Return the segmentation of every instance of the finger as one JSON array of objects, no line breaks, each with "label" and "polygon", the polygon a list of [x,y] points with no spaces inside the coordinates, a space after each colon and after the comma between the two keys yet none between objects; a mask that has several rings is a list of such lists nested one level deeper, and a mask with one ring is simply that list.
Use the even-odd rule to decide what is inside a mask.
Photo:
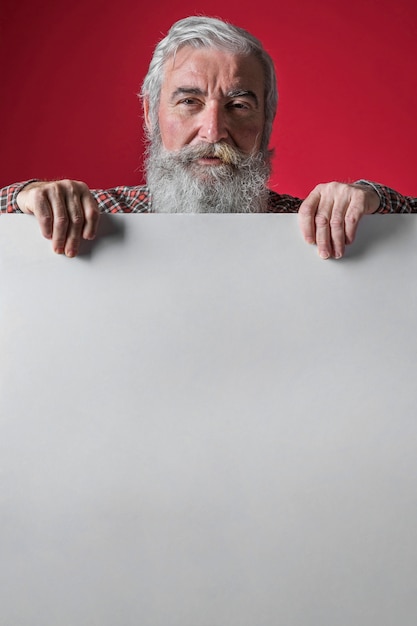
[{"label": "finger", "polygon": [[349,244],[353,243],[356,235],[358,224],[362,215],[363,215],[363,211],[352,201],[349,205],[346,214],[345,219],[345,223],[346,243]]},{"label": "finger", "polygon": [[95,236],[97,231],[99,216],[98,204],[88,188],[84,183],[73,182],[68,189],[67,198],[67,204],[69,219],[69,226],[67,234],[67,240],[65,248],[65,254],[70,257],[76,256],[79,250],[81,238],[92,240]]},{"label": "finger", "polygon": [[96,235],[99,221],[99,213],[98,204],[88,188],[81,194],[81,200],[84,216],[84,226],[82,234],[82,237],[87,240],[94,239]]},{"label": "finger", "polygon": [[69,221],[65,195],[59,185],[54,184],[48,187],[48,191],[47,192],[53,215],[52,234],[52,247],[53,251],[59,254],[64,253]]},{"label": "finger", "polygon": [[333,201],[327,199],[322,197],[315,217],[316,240],[319,256],[324,259],[327,259],[331,257],[333,252],[332,244],[330,234],[330,218],[333,208]]},{"label": "finger", "polygon": [[68,225],[66,234],[65,249],[65,255],[72,258],[78,254],[82,233],[84,226],[84,214],[77,186],[71,186],[67,188],[66,199],[66,205],[68,217]]},{"label": "finger", "polygon": [[329,222],[330,230],[330,240],[333,256],[333,257],[337,259],[342,257],[345,251],[346,238],[345,227],[345,203],[341,201],[335,200],[332,210]]},{"label": "finger", "polygon": [[33,190],[30,198],[25,206],[24,211],[33,214],[37,220],[42,234],[45,238],[50,239],[52,238],[53,228],[53,212],[51,204],[47,195],[39,190]]},{"label": "finger", "polygon": [[312,244],[316,243],[316,234],[315,215],[320,202],[320,192],[315,188],[306,198],[299,207],[298,216],[299,227],[305,241]]}]

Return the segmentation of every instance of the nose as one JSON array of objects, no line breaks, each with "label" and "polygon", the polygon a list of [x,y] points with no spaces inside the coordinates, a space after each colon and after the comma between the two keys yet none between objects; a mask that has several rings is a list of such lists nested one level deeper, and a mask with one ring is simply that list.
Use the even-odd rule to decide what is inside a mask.
[{"label": "nose", "polygon": [[214,143],[227,138],[228,137],[228,133],[226,121],[226,113],[218,103],[208,103],[201,112],[201,116],[199,134],[200,138],[210,143]]}]

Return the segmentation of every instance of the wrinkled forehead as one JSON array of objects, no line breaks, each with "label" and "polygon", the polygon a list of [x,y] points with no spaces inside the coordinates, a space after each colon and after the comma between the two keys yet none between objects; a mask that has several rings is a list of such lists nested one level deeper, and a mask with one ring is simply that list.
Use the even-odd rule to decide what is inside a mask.
[{"label": "wrinkled forehead", "polygon": [[253,55],[238,54],[221,48],[211,47],[200,47],[196,48],[190,45],[184,45],[166,60],[163,69],[162,90],[183,86],[181,83],[186,83],[190,86],[210,86],[221,90],[242,89],[256,92],[262,101],[265,87],[264,71],[261,62]]}]

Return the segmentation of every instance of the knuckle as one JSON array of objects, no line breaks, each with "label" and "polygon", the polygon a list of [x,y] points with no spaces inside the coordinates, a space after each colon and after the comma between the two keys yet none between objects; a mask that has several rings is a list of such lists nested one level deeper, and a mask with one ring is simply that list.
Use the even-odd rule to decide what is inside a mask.
[{"label": "knuckle", "polygon": [[99,214],[99,210],[97,202],[91,194],[90,197],[90,202],[86,203],[85,213],[92,217],[94,219],[98,219]]},{"label": "knuckle", "polygon": [[298,212],[301,217],[307,217],[311,215],[313,211],[311,206],[309,204],[303,203],[300,207]]},{"label": "knuckle", "polygon": [[57,190],[63,193],[66,197],[70,198],[74,198],[80,196],[81,186],[84,184],[70,179],[62,179],[56,183],[57,185]]},{"label": "knuckle", "polygon": [[81,212],[77,211],[71,216],[71,220],[72,222],[75,226],[80,225],[80,226],[83,224],[84,220],[83,216]]},{"label": "knuckle", "polygon": [[46,189],[41,187],[36,187],[28,191],[28,197],[34,205],[42,205],[44,202],[47,196]]},{"label": "knuckle", "polygon": [[334,214],[330,220],[330,225],[332,229],[342,229],[344,225],[344,220],[342,215],[340,214]]},{"label": "knuckle", "polygon": [[89,192],[89,188],[88,188],[87,184],[82,181],[75,181],[75,183],[79,190],[83,193]]},{"label": "knuckle", "polygon": [[61,179],[63,180],[59,181],[60,185],[61,185],[66,189],[72,189],[74,185],[74,181],[73,181],[70,179]]},{"label": "knuckle", "polygon": [[66,213],[65,213],[55,216],[54,221],[54,223],[58,228],[63,227],[68,225],[68,217]]},{"label": "knuckle", "polygon": [[38,222],[46,226],[51,224],[52,222],[52,217],[50,213],[45,211],[40,211],[37,216]]},{"label": "knuckle", "polygon": [[71,199],[78,198],[79,196],[79,191],[76,185],[73,181],[66,181],[65,187],[65,191],[66,197],[70,198]]},{"label": "knuckle", "polygon": [[334,193],[337,189],[339,186],[341,184],[335,181],[331,181],[326,183],[320,183],[317,187],[317,191],[318,189],[321,193],[328,192]]},{"label": "knuckle", "polygon": [[352,209],[351,211],[346,214],[345,221],[350,225],[355,225],[359,222],[361,215],[360,211],[356,210],[357,209]]},{"label": "knuckle", "polygon": [[316,216],[316,226],[319,227],[327,227],[329,224],[329,217],[321,213],[318,213]]},{"label": "knuckle", "polygon": [[98,220],[100,215],[97,202],[88,189],[88,194],[84,196],[81,200],[82,204],[82,208],[85,220],[90,224],[95,225]]},{"label": "knuckle", "polygon": [[54,196],[58,196],[61,194],[62,190],[62,186],[61,181],[51,181],[45,185],[45,192],[47,192]]}]

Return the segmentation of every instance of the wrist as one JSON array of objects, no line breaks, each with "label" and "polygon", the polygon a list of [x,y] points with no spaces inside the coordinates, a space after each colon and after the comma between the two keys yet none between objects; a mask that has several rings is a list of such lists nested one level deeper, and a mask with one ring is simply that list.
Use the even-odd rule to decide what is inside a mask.
[{"label": "wrist", "polygon": [[369,214],[373,214],[378,212],[381,206],[382,199],[378,187],[371,182],[365,180],[361,180],[354,183],[354,186],[358,187],[362,189],[367,193],[368,199],[367,204],[370,209],[366,212]]}]

